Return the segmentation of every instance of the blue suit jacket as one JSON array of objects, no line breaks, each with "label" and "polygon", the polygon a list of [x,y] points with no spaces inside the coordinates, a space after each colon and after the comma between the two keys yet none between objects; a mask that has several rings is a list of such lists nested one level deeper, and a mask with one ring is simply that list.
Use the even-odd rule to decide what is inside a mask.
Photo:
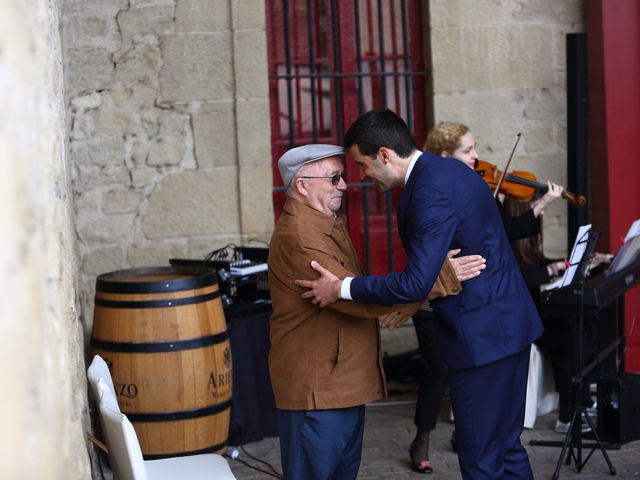
[{"label": "blue suit jacket", "polygon": [[470,168],[456,159],[442,158],[425,152],[417,161],[399,199],[398,210],[398,228],[408,259],[404,272],[381,276],[355,277],[351,284],[351,295],[356,302],[390,304],[423,301],[435,281],[449,249],[461,248],[461,255],[478,254],[486,258],[486,268],[479,277],[465,282],[461,294],[433,300],[431,304],[437,317],[436,327],[441,350],[450,369],[459,369],[482,365],[519,352],[542,334],[542,324],[514,257],[495,201],[485,182]]}]

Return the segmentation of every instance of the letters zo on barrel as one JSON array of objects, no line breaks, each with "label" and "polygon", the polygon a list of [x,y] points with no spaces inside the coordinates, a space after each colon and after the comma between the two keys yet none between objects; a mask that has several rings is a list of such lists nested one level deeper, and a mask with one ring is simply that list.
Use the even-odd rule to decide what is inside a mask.
[{"label": "letters zo on barrel", "polygon": [[150,459],[209,452],[224,453],[228,438],[232,385],[232,364],[229,340],[215,270],[203,267],[178,267],[174,266],[123,270],[99,275],[96,282],[94,321],[91,343],[93,353],[101,355],[109,365],[121,410],[130,418],[139,438],[144,458]]}]

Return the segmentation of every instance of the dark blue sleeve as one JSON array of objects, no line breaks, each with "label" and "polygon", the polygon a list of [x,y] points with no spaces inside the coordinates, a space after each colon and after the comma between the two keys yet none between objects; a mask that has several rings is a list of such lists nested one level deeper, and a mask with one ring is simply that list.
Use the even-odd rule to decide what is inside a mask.
[{"label": "dark blue sleeve", "polygon": [[411,226],[408,242],[410,249],[407,253],[407,265],[402,273],[391,273],[385,276],[375,276],[355,277],[351,283],[351,295],[354,300],[363,303],[380,303],[386,305],[397,303],[413,303],[425,300],[435,281],[445,259],[458,224],[458,220],[455,209],[447,195],[430,186],[417,189],[413,192],[411,203],[407,209],[407,220]]}]

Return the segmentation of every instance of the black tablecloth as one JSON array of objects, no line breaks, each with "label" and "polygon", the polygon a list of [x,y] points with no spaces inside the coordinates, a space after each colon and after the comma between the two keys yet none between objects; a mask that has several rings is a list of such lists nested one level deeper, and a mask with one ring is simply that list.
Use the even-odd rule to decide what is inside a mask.
[{"label": "black tablecloth", "polygon": [[236,446],[278,435],[275,404],[268,368],[269,336],[269,320],[271,313],[271,305],[248,305],[236,304],[225,309],[230,336],[233,368],[232,406],[228,444]]}]

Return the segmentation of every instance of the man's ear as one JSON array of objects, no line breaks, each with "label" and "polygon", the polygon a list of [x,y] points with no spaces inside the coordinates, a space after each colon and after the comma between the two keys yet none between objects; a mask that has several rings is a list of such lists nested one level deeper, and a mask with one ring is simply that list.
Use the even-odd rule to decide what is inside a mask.
[{"label": "man's ear", "polygon": [[449,152],[443,150],[440,154],[441,157],[450,157],[451,155],[450,156]]},{"label": "man's ear", "polygon": [[298,193],[299,195],[303,196],[307,196],[307,191],[304,185],[305,185],[304,179],[298,177],[294,180],[295,182],[295,189]]},{"label": "man's ear", "polygon": [[378,155],[381,157],[382,161],[383,164],[387,164],[390,160],[392,151],[388,148],[383,146],[384,147],[380,147],[378,151]]}]

